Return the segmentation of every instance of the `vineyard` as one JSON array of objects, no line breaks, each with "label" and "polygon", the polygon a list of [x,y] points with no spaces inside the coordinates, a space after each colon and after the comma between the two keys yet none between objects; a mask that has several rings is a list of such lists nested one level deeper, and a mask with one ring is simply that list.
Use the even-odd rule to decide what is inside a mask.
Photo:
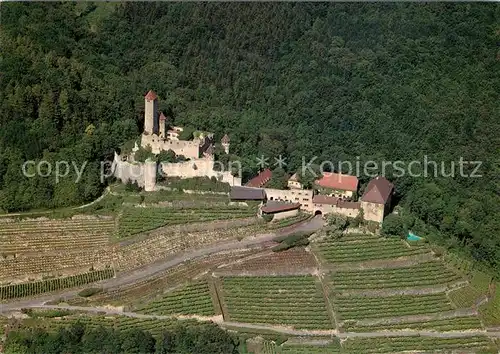
[{"label": "vineyard", "polygon": [[222,300],[226,320],[250,323],[257,323],[289,326],[301,329],[331,329],[333,325],[328,313],[321,287],[312,276],[284,276],[280,277],[232,277],[222,278]]},{"label": "vineyard", "polygon": [[192,248],[198,247],[219,241],[225,240],[242,238],[246,236],[253,235],[260,230],[262,230],[263,225],[256,219],[251,220],[254,224],[238,227],[236,221],[231,221],[225,222],[224,228],[212,227],[210,223],[205,224],[201,224],[197,231],[187,231],[187,227],[180,225],[154,231],[147,235],[148,237],[136,242],[124,245],[118,250],[117,267],[121,270],[128,270],[142,266],[162,259],[179,252]]},{"label": "vineyard", "polygon": [[398,239],[390,239],[366,237],[363,235],[351,235],[347,237],[336,240],[329,238],[316,242],[316,248],[321,257],[328,263],[360,262],[369,260],[388,259],[424,254],[429,252],[425,246],[410,246]]},{"label": "vineyard", "polygon": [[463,279],[460,275],[446,268],[443,263],[436,261],[431,261],[408,267],[392,268],[368,269],[348,271],[338,271],[331,274],[332,287],[336,290],[357,289],[375,289],[418,287],[446,284],[450,284]]},{"label": "vineyard", "polygon": [[114,277],[114,271],[111,269],[106,269],[62,278],[50,279],[36,282],[10,285],[0,287],[0,300],[4,300],[25,297],[37,295],[42,293],[86,285],[95,282]]},{"label": "vineyard", "polygon": [[446,319],[429,320],[429,321],[402,322],[372,325],[364,325],[356,323],[356,321],[347,321],[343,323],[342,330],[346,332],[368,332],[390,330],[392,331],[397,330],[422,330],[443,331],[441,332],[452,331],[481,330],[482,326],[481,322],[477,316],[468,316],[466,317],[458,317]]},{"label": "vineyard", "polygon": [[340,343],[330,343],[322,345],[292,343],[286,342],[281,345],[276,345],[275,343],[268,341],[264,341],[262,354],[333,354],[342,353]]},{"label": "vineyard", "polygon": [[174,314],[179,315],[188,315],[192,314],[204,316],[213,316],[215,313],[209,286],[206,281],[198,281],[166,294],[159,299],[149,303],[144,307],[138,309],[136,312],[147,314],[164,315],[170,315]]},{"label": "vineyard", "polygon": [[382,297],[366,297],[362,296],[336,297],[333,301],[335,310],[343,320],[356,319],[363,319],[387,317],[411,315],[428,314],[453,310],[454,308],[443,292],[438,294],[418,295],[409,295]]},{"label": "vineyard", "polygon": [[44,218],[15,220],[0,220],[0,282],[24,282],[49,276],[58,276],[86,272],[91,268],[102,269],[112,264],[112,256],[108,244],[108,240],[114,229],[114,220],[108,217],[83,216],[79,215],[69,219],[50,219]]},{"label": "vineyard", "polygon": [[316,262],[313,255],[305,250],[304,248],[293,248],[288,250],[280,252],[274,252],[270,251],[260,255],[250,257],[234,263],[228,266],[224,267],[218,269],[218,272],[223,272],[223,274],[231,273],[248,275],[253,274],[257,275],[266,274],[285,274],[313,272],[316,268]]},{"label": "vineyard", "polygon": [[480,349],[482,353],[488,353],[495,354],[496,350],[492,341],[487,336],[474,336],[459,338],[439,338],[415,336],[409,337],[392,337],[370,338],[364,338],[348,339],[342,343],[343,350],[347,353],[361,353],[365,354],[378,353],[396,353],[407,351],[412,352],[417,351],[421,351],[429,353],[434,352],[457,350],[461,352],[474,350],[474,352]]},{"label": "vineyard", "polygon": [[256,215],[257,210],[249,207],[238,207],[226,205],[203,206],[198,205],[184,208],[178,207],[126,207],[123,209],[119,224],[119,234],[121,238],[152,230],[163,226],[220,220],[252,217]]}]

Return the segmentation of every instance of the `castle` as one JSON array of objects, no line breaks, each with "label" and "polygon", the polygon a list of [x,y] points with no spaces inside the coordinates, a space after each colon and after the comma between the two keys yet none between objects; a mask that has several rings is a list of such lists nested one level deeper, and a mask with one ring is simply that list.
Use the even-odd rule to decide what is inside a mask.
[{"label": "castle", "polygon": [[[241,186],[241,178],[233,176],[230,171],[214,171],[214,164],[215,140],[212,133],[204,132],[195,132],[191,140],[181,140],[180,136],[184,130],[182,127],[170,126],[170,121],[158,108],[158,97],[154,91],[150,90],[145,96],[144,130],[141,136],[141,148],[151,148],[152,153],[156,155],[163,151],[171,150],[178,156],[182,154],[188,161],[169,163],[147,161],[143,163],[135,162],[134,155],[138,148],[137,144],[130,155],[120,156],[116,152],[112,167],[114,176],[124,182],[130,181],[135,182],[147,191],[157,191],[156,177],[159,172],[166,177],[192,178],[197,177],[214,177],[233,186]],[[227,134],[220,140],[226,154],[229,154],[230,140]]]}]

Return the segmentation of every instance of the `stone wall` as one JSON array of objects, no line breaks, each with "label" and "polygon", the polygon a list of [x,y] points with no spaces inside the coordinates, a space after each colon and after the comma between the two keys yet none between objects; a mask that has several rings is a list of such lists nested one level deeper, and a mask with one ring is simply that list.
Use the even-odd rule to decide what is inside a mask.
[{"label": "stone wall", "polygon": [[364,218],[365,220],[374,221],[381,223],[382,222],[384,217],[385,211],[384,212],[385,206],[382,204],[373,203],[367,202],[363,202],[362,200],[361,204],[364,214]]},{"label": "stone wall", "polygon": [[296,203],[301,203],[301,210],[312,211],[313,209],[313,205],[312,201],[313,191],[311,190],[297,190],[299,189],[284,190],[265,188],[265,192],[268,200],[272,200],[285,201]]},{"label": "stone wall", "polygon": [[213,160],[205,158],[201,158],[179,163],[162,163],[161,165],[162,171],[166,177],[179,177],[184,178],[205,177],[215,177],[223,182],[228,183],[232,186],[241,186],[241,178],[232,176],[230,171],[219,172],[213,170]]},{"label": "stone wall", "polygon": [[113,175],[123,183],[127,183],[129,181],[137,183],[139,187],[143,188],[145,184],[144,177],[144,165],[141,163],[131,163],[127,161],[122,161],[120,156],[116,152],[112,166]]},{"label": "stone wall", "polygon": [[150,145],[154,154],[159,154],[163,150],[172,150],[178,155],[182,155],[186,157],[186,158],[195,159],[199,158],[200,152],[200,141],[198,140],[189,141],[175,140],[166,140],[154,134],[150,135],[143,134],[141,140],[141,145],[144,149],[148,145]]},{"label": "stone wall", "polygon": [[299,209],[294,209],[296,210],[291,210],[282,212],[278,212],[274,214],[273,221],[287,218],[298,215],[299,211]]}]

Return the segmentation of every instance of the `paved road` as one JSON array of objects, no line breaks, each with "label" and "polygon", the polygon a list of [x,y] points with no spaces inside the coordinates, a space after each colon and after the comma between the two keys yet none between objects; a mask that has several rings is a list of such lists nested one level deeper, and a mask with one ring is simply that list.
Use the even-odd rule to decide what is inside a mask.
[{"label": "paved road", "polygon": [[[158,262],[149,265],[136,271],[120,274],[116,278],[105,280],[94,285],[99,286],[107,290],[134,284],[182,263],[197,258],[224,251],[256,247],[272,240],[276,237],[276,233],[266,233],[246,238],[240,241],[234,240],[229,240],[206,246],[202,248],[189,250]],[[0,304],[0,313],[3,313],[24,308],[37,307],[49,301],[60,299],[68,299],[76,296],[79,290],[71,290],[58,293],[45,295],[39,297],[2,304]],[[290,228],[286,233],[291,233],[297,231],[314,231],[320,229],[323,225],[323,221],[320,217],[316,217],[298,225],[294,228]]]}]

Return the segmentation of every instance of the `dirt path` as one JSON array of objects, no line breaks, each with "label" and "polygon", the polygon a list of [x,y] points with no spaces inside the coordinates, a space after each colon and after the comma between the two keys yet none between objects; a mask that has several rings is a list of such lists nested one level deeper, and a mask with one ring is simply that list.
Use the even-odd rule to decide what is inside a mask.
[{"label": "dirt path", "polygon": [[326,336],[330,335],[338,337],[342,339],[351,338],[362,338],[385,337],[390,336],[394,337],[417,336],[441,338],[453,338],[470,337],[480,335],[485,335],[495,338],[500,338],[500,332],[487,332],[483,330],[469,331],[451,331],[447,332],[425,331],[412,330],[392,331],[362,332],[346,332],[340,333],[336,330],[298,330],[280,326],[264,325],[248,323],[221,321],[220,316],[211,317],[195,316],[157,315],[149,315],[132,312],[123,311],[118,308],[69,306],[63,305],[41,305],[36,308],[51,309],[55,309],[107,314],[108,315],[119,315],[133,318],[166,320],[169,319],[195,319],[203,321],[213,321],[224,327],[259,330],[265,330],[297,336]]},{"label": "dirt path", "polygon": [[[91,285],[94,287],[99,286],[106,290],[127,286],[148,278],[184,262],[212,254],[224,251],[257,247],[270,241],[276,237],[276,233],[272,233],[260,234],[242,239],[241,241],[233,240],[228,240],[214,244],[208,245],[202,248],[188,250],[184,252],[134,271],[120,274],[115,278],[102,281]],[[80,289],[76,289],[56,293],[48,294],[39,296],[39,297],[0,304],[0,313],[3,313],[24,308],[37,307],[50,301],[59,300],[66,300],[76,296]],[[314,218],[305,224],[298,225],[297,228],[289,229],[286,233],[292,233],[298,230],[318,230],[323,226],[323,222],[321,218]]]}]

